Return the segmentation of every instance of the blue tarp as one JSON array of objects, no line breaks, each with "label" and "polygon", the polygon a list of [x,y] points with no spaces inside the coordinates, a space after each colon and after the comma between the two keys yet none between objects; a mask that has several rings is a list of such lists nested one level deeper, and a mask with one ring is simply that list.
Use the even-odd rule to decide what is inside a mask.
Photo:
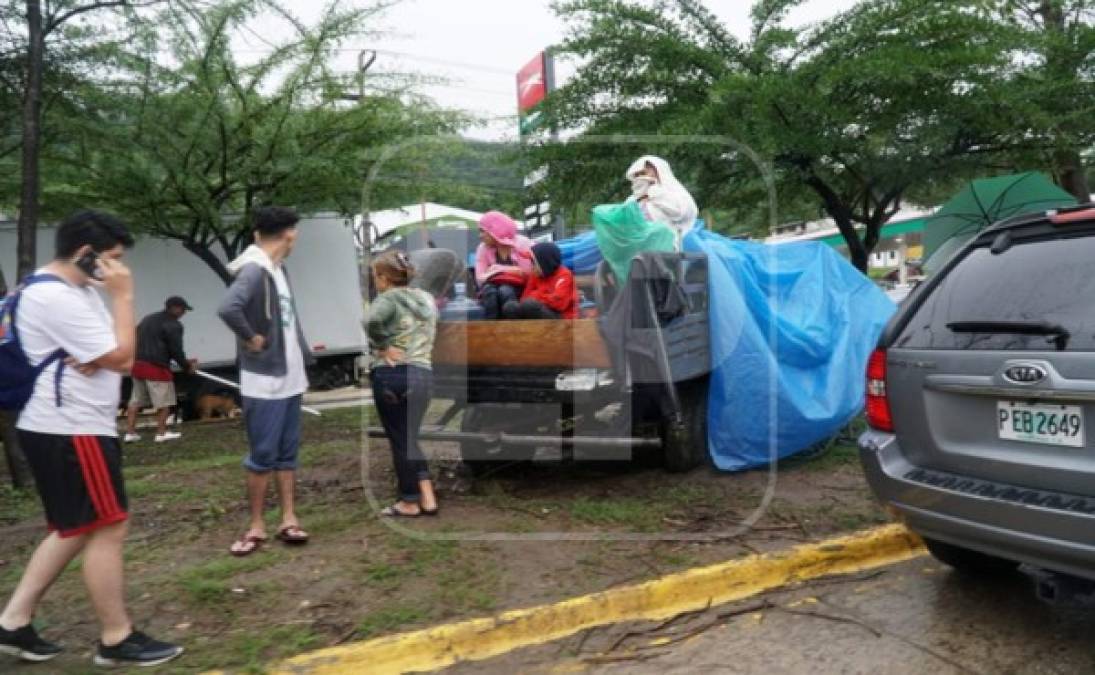
[{"label": "blue tarp", "polygon": [[[729,239],[705,230],[701,220],[685,239],[685,250],[705,252],[710,260],[710,323],[713,365],[708,410],[709,448],[717,467],[728,472],[766,466],[772,458],[786,458],[832,436],[861,412],[865,396],[866,362],[895,306],[883,292],[827,245],[813,242],[793,243],[775,246]],[[593,232],[588,232],[560,242],[564,263],[577,274],[593,274],[601,258]]]},{"label": "blue tarp", "polygon": [[577,236],[556,242],[562,253],[562,263],[575,274],[584,275],[595,273],[597,267],[603,258],[597,245],[595,232],[591,230]]},{"label": "blue tarp", "polygon": [[684,239],[684,250],[704,252],[708,255],[711,294],[710,317],[713,368],[710,385],[708,419],[709,450],[719,470],[738,471],[768,465],[772,459],[788,457],[834,435],[863,410],[866,363],[895,307],[883,292],[827,245],[813,242],[768,245],[728,239],[701,229],[694,229]]}]

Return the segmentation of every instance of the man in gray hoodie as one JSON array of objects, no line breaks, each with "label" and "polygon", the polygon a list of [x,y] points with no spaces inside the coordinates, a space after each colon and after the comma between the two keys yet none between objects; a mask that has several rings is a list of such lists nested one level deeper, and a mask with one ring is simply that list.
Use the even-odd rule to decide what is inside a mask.
[{"label": "man in gray hoodie", "polygon": [[245,556],[257,550],[267,539],[263,508],[270,475],[275,475],[281,507],[281,523],[275,536],[287,544],[304,544],[309,539],[295,515],[295,471],[298,465],[302,397],[308,387],[306,368],[312,360],[299,320],[290,284],[283,263],[292,251],[297,237],[298,215],[290,209],[266,206],[255,211],[253,220],[254,244],[227,267],[235,279],[218,310],[219,316],[237,337],[243,410],[250,451],[244,462],[251,516],[249,529],[229,550],[235,556]]}]

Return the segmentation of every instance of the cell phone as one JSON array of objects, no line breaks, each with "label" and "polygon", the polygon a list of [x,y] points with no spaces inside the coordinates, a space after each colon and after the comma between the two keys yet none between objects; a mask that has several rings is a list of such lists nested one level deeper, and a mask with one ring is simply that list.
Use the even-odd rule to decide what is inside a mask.
[{"label": "cell phone", "polygon": [[79,258],[73,263],[82,271],[90,277],[97,280],[101,280],[102,273],[97,264],[99,256],[94,251],[90,251]]}]

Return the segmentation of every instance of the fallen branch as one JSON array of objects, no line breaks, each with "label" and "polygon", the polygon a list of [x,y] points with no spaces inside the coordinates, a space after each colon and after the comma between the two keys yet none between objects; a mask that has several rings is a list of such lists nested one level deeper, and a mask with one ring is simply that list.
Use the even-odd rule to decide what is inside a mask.
[{"label": "fallen branch", "polygon": [[629,639],[640,637],[651,637],[656,638],[657,644],[639,646],[639,650],[657,649],[689,640],[717,626],[725,624],[727,620],[736,616],[749,614],[774,607],[770,600],[764,600],[755,603],[716,614],[714,619],[681,633],[658,637],[658,633],[687,617],[692,617],[706,613],[710,610],[710,603],[704,608],[683,613],[673,617],[652,628],[639,631],[629,631],[618,638],[605,653],[613,653]]},{"label": "fallen branch", "polygon": [[652,630],[651,632],[657,632],[668,628],[683,619],[699,615],[705,613],[710,610],[712,601],[709,599],[705,606],[700,609],[684,612],[664,621]]},{"label": "fallen branch", "polygon": [[719,619],[723,620],[753,613],[776,607],[772,601],[766,599],[751,605],[722,612],[717,615]]},{"label": "fallen branch", "polygon": [[639,652],[628,654],[609,654],[586,657],[581,660],[585,663],[594,664],[608,664],[632,661],[643,662],[667,655],[671,652],[665,651],[659,652]]},{"label": "fallen branch", "polygon": [[863,582],[877,578],[886,574],[888,570],[878,570],[871,572],[854,576],[831,575],[815,579],[802,582],[798,587],[808,587]]},{"label": "fallen branch", "polygon": [[357,627],[354,627],[337,638],[330,646],[336,646],[341,645],[349,641],[356,635],[358,631]]},{"label": "fallen branch", "polygon": [[884,636],[882,631],[862,621],[853,618],[818,612],[791,609],[791,608],[777,606],[773,608],[789,614],[816,618],[858,626],[870,632],[877,638]]},{"label": "fallen branch", "polygon": [[621,645],[629,639],[636,637],[649,636],[657,633],[671,626],[678,621],[687,617],[691,617],[705,613],[710,609],[711,603],[710,599],[704,608],[685,612],[674,616],[653,627],[643,630],[629,631],[623,634],[605,651],[609,653],[616,651]]},{"label": "fallen branch", "polygon": [[588,640],[595,632],[602,627],[596,626],[587,630],[582,633],[574,650],[575,655],[581,655],[585,645]]}]

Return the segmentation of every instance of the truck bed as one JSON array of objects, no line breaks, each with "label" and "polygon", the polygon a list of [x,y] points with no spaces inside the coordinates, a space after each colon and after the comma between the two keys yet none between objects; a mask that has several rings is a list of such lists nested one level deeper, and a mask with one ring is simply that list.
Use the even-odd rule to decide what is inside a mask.
[{"label": "truck bed", "polygon": [[595,319],[553,320],[439,322],[432,361],[441,366],[559,368],[611,368],[611,360]]}]

